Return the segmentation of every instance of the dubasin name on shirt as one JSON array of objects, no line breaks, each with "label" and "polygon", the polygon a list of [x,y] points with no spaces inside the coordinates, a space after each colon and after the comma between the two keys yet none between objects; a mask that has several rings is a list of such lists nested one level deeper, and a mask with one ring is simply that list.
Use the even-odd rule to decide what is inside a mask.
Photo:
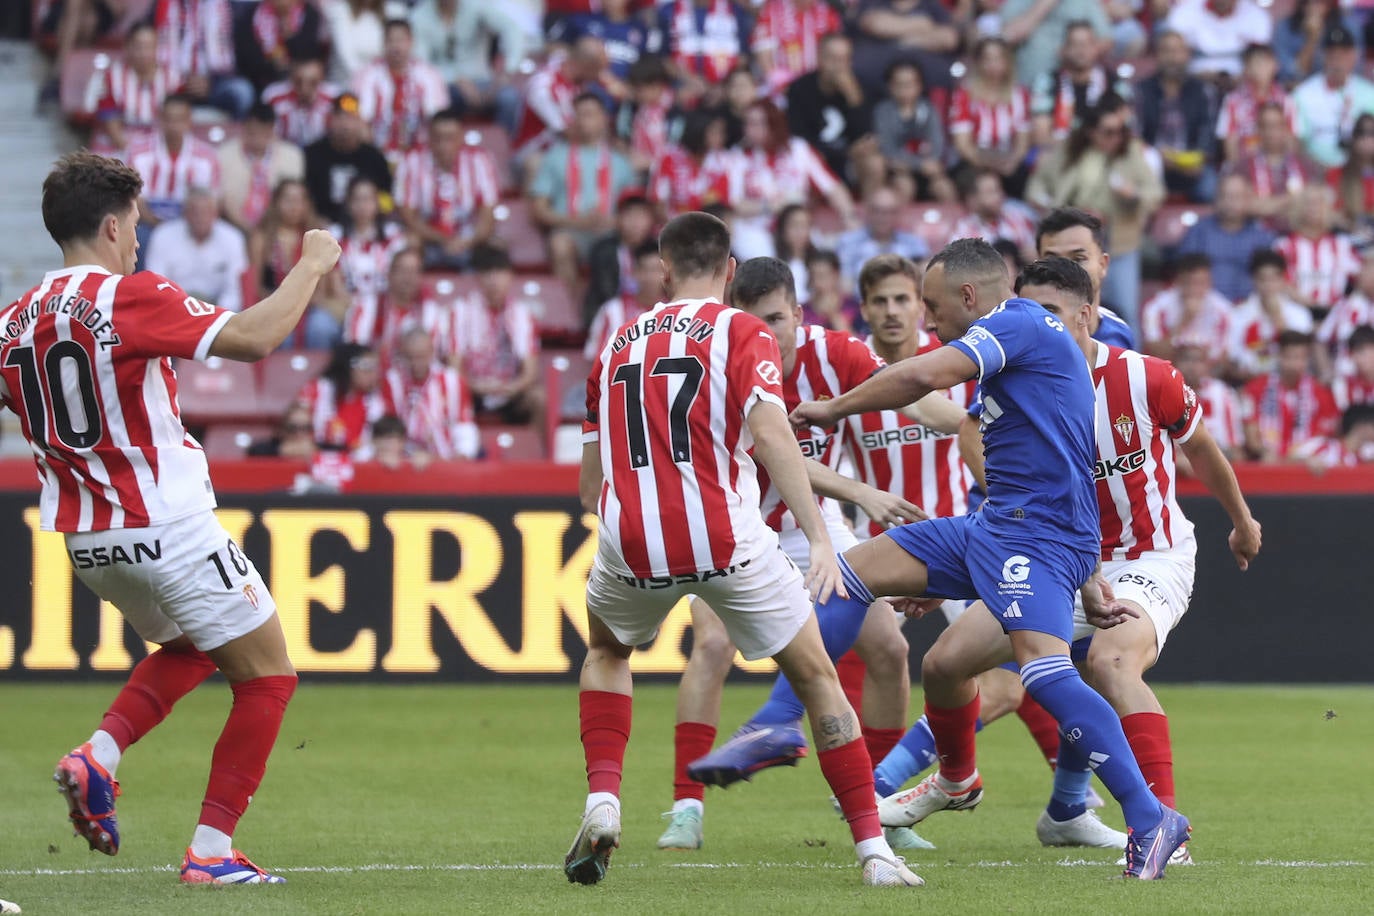
[{"label": "dubasin name on shirt", "polygon": [[643,337],[656,333],[681,333],[698,342],[703,342],[712,336],[714,329],[714,323],[700,318],[672,314],[657,315],[651,314],[645,318],[627,327],[614,341],[613,350],[618,353],[627,346]]}]

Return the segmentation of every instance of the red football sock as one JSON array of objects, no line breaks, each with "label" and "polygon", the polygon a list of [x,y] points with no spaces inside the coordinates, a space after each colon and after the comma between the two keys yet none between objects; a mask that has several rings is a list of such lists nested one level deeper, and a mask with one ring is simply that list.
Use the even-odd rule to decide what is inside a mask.
[{"label": "red football sock", "polygon": [[1057,720],[1026,692],[1021,703],[1016,712],[1025,725],[1052,769],[1056,766],[1060,738]]},{"label": "red football sock", "polygon": [[716,726],[697,722],[679,722],[675,728],[674,745],[675,751],[674,801],[689,799],[704,800],[705,785],[690,778],[687,774],[686,769],[688,764],[711,751],[717,732]]},{"label": "red football sock", "polygon": [[858,717],[862,714],[866,666],[857,654],[851,650],[843,655],[835,664],[843,692]]},{"label": "red football sock", "polygon": [[875,766],[883,760],[892,749],[898,744],[905,733],[905,729],[900,728],[890,729],[881,729],[864,726],[863,735],[869,755]]},{"label": "red football sock", "polygon": [[605,792],[619,796],[624,756],[630,733],[632,698],[628,695],[609,692],[584,690],[579,695],[581,732],[590,792]]},{"label": "red football sock", "polygon": [[939,758],[939,775],[949,782],[960,782],[972,776],[976,768],[976,727],[980,706],[980,698],[976,694],[974,699],[964,706],[950,709],[935,707],[927,703],[925,709],[928,724],[934,737]]},{"label": "red football sock", "polygon": [[818,760],[822,773],[839,803],[856,843],[881,836],[883,832],[876,809],[872,771],[873,765],[863,741],[857,739],[838,747],[818,752]]},{"label": "red football sock", "polygon": [[228,719],[213,752],[209,781],[199,823],[232,836],[238,821],[264,776],[267,761],[279,732],[285,710],[296,688],[297,678],[293,674],[255,678],[232,685],[233,703]]},{"label": "red football sock", "polygon": [[99,728],[111,735],[121,752],[145,735],[169,714],[174,704],[216,671],[216,666],[205,654],[193,648],[175,649],[159,648],[137,664],[102,720]]},{"label": "red football sock", "polygon": [[1163,804],[1171,808],[1176,807],[1171,744],[1167,716],[1155,713],[1136,713],[1124,717],[1121,721],[1124,732],[1146,782],[1157,799]]}]

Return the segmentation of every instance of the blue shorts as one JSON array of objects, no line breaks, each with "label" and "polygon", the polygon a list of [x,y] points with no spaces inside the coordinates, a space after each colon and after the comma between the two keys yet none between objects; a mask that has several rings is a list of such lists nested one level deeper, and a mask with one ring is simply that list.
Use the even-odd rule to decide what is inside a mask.
[{"label": "blue shorts", "polygon": [[1049,539],[1031,544],[1020,538],[1014,541],[989,531],[980,514],[928,520],[902,526],[885,532],[901,547],[928,567],[927,596],[970,600],[980,598],[1000,622],[1004,631],[1028,630],[1050,634],[1071,643],[1074,627],[1073,614],[1075,593],[1094,570],[1097,555],[1064,549]]}]

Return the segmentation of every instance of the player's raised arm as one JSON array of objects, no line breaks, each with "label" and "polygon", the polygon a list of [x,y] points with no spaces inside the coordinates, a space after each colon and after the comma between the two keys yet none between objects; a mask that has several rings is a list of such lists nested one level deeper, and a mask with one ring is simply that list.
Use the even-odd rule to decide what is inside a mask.
[{"label": "player's raised arm", "polygon": [[785,412],[775,402],[760,400],[750,408],[746,420],[755,443],[754,458],[766,469],[784,502],[792,512],[811,547],[811,566],[806,578],[808,585],[817,601],[825,602],[834,591],[844,598],[849,597],[842,582],[834,551],[810,484],[806,464],[795,436],[789,426]]},{"label": "player's raised arm", "polygon": [[1227,539],[1240,570],[1246,570],[1261,548],[1261,525],[1253,517],[1238,484],[1233,468],[1201,420],[1190,438],[1181,444],[1181,450],[1191,464],[1195,475],[1221,504],[1233,523],[1233,530]]},{"label": "player's raised arm", "polygon": [[340,245],[326,230],[308,231],[304,237],[301,257],[274,292],[255,305],[233,316],[214,339],[209,351],[211,355],[241,361],[255,361],[263,358],[276,349],[294,329],[314,296],[318,282],[333,269],[340,255]]},{"label": "player's raised arm", "polygon": [[975,377],[979,368],[967,355],[951,347],[942,347],[938,350],[904,360],[878,373],[861,385],[831,400],[820,402],[803,402],[792,412],[791,422],[796,427],[813,426],[830,427],[846,416],[880,410],[897,410],[919,401],[932,392],[951,387]]}]

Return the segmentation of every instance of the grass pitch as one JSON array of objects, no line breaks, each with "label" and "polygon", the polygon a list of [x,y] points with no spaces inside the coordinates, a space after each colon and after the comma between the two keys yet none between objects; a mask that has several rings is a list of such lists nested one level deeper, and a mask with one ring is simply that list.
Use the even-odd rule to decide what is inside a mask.
[{"label": "grass pitch", "polygon": [[[624,788],[624,836],[606,881],[593,889],[569,885],[558,867],[576,829],[584,792],[574,686],[301,686],[263,785],[235,840],[256,862],[288,876],[286,887],[180,888],[174,871],[195,823],[212,747],[228,706],[228,690],[213,682],[183,701],[170,720],[127,754],[120,769],[122,852],[114,859],[89,852],[65,827],[65,810],[49,778],[57,757],[93,729],[116,687],[1,684],[0,789],[0,897],[17,901],[27,913],[599,913],[1050,913],[1374,913],[1374,689],[1366,687],[1173,687],[1159,692],[1172,717],[1181,807],[1194,822],[1196,867],[1171,869],[1165,882],[1131,885],[1116,880],[1111,851],[1041,849],[1032,826],[1049,789],[1049,774],[1017,719],[997,723],[979,737],[987,796],[977,812],[935,815],[920,831],[941,848],[911,858],[928,886],[907,890],[863,889],[846,828],[834,815],[813,757],[796,769],[765,772],[752,784],[707,794],[706,848],[694,853],[663,853],[653,847],[671,802],[673,690],[659,685],[639,689]],[[762,686],[727,688],[724,729],[731,729],[763,696]],[[1119,809],[1110,807],[1105,819],[1120,827]]]}]

